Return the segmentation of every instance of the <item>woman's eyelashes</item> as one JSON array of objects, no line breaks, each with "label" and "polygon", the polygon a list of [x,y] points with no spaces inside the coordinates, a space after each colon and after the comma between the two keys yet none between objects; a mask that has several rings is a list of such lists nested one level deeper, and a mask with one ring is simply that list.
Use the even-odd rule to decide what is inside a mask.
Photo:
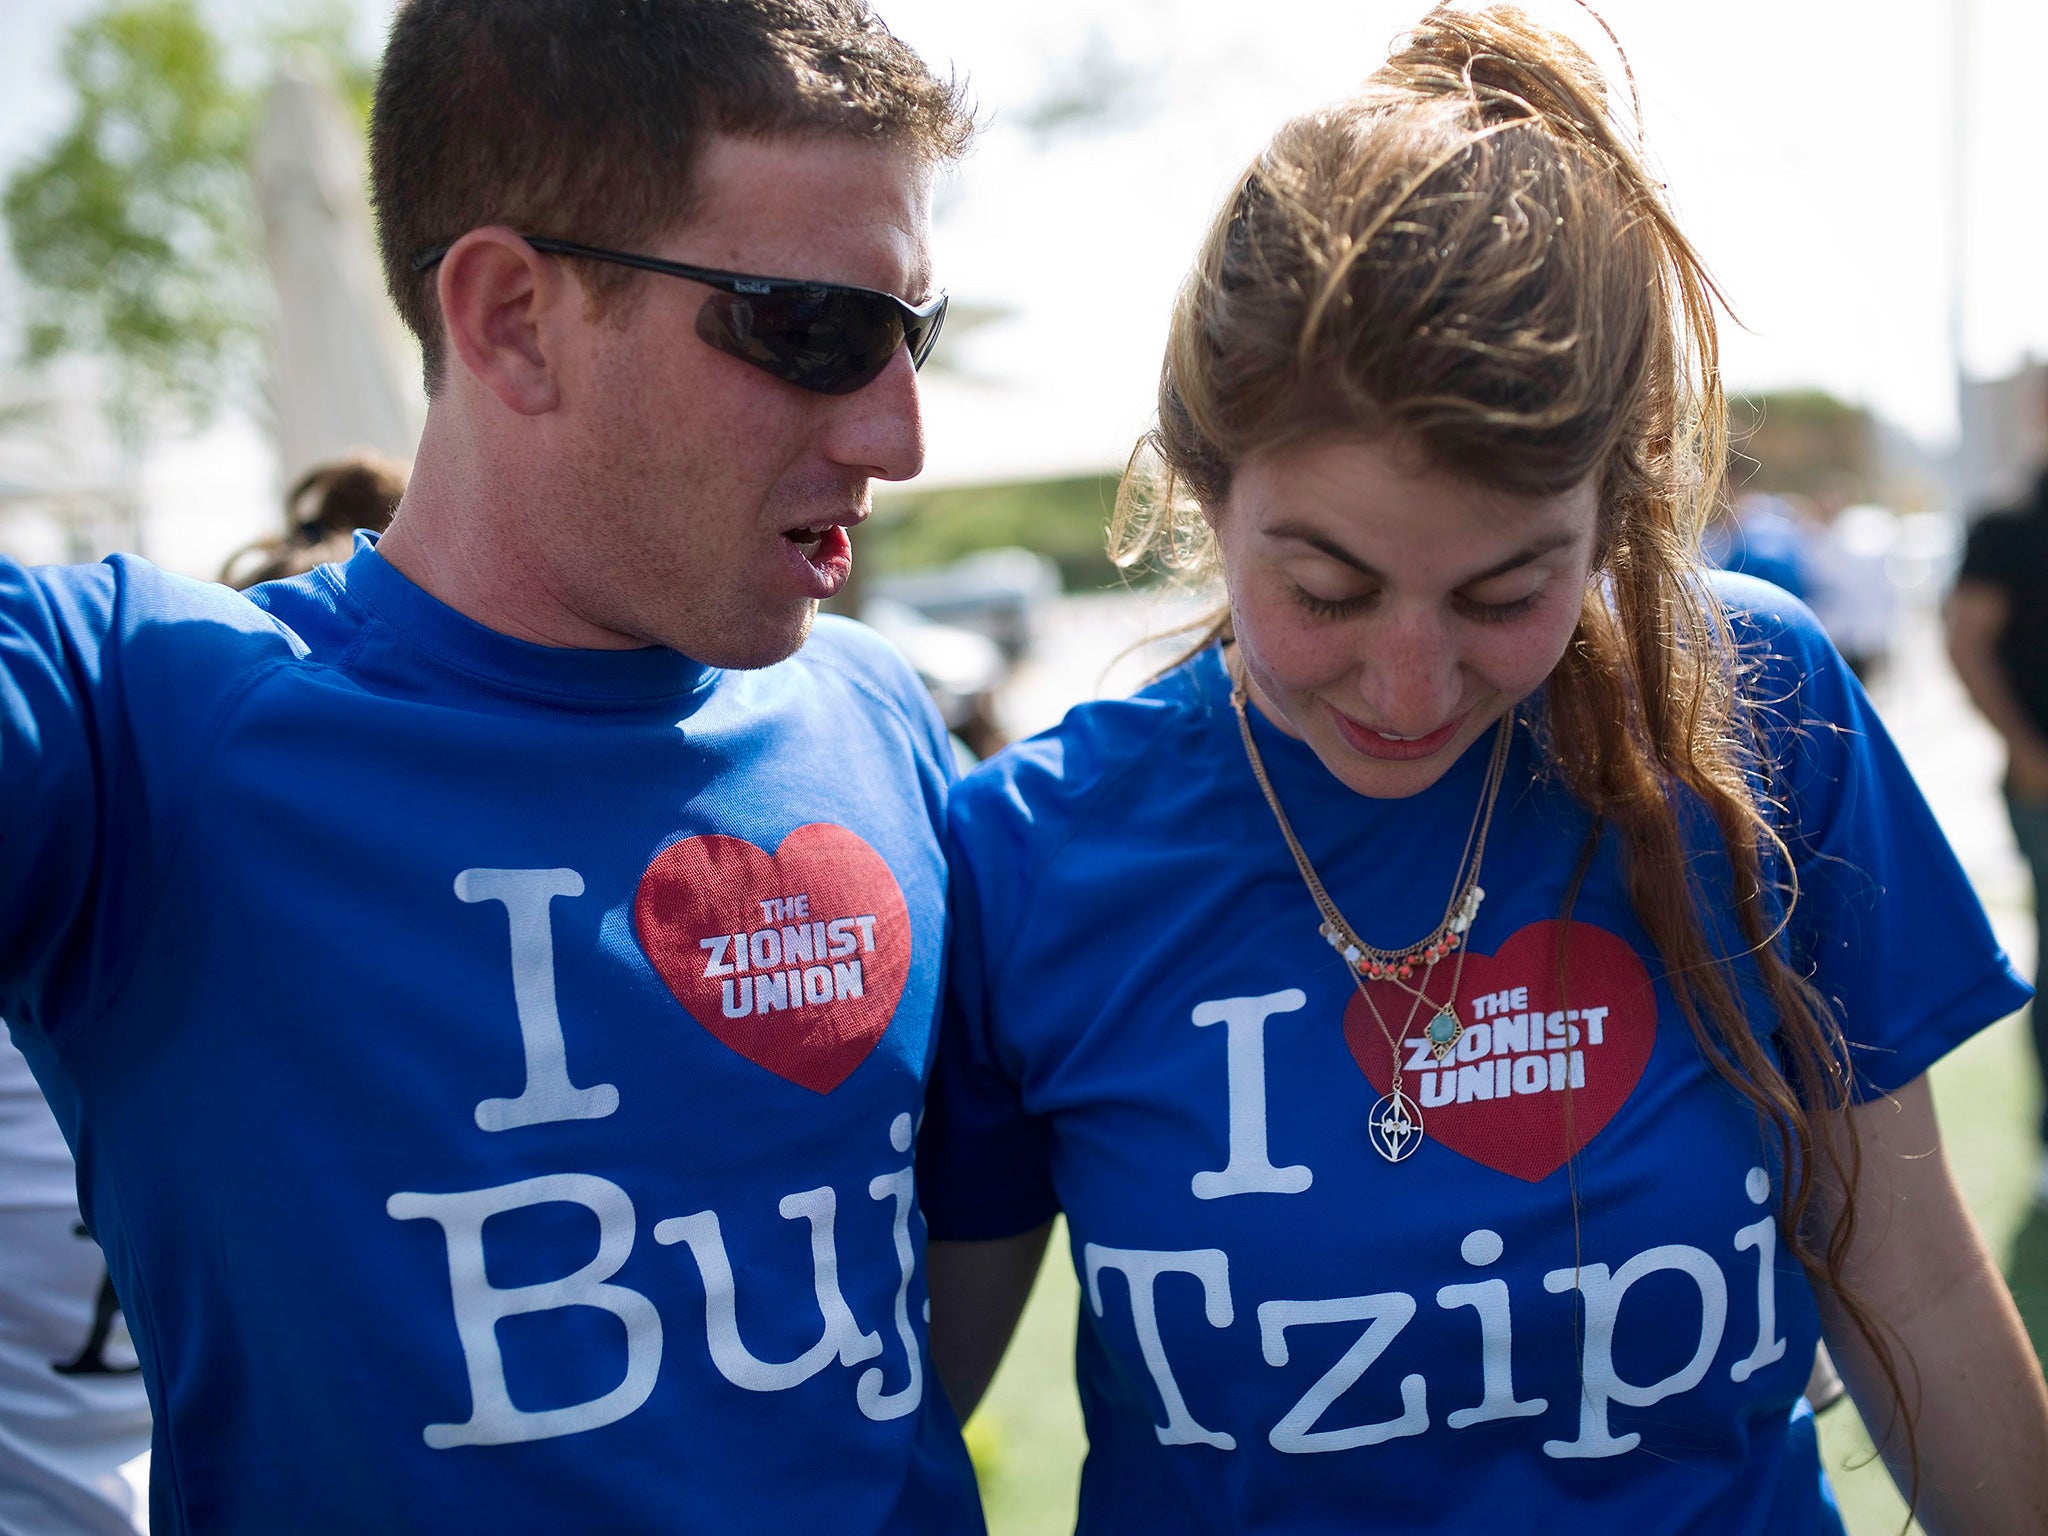
[{"label": "woman's eyelashes", "polygon": [[1294,589],[1296,599],[1302,607],[1315,616],[1332,619],[1347,617],[1360,611],[1371,602],[1377,593],[1371,591],[1340,599],[1322,597],[1297,584]]},{"label": "woman's eyelashes", "polygon": [[1510,621],[1533,609],[1543,592],[1540,587],[1520,597],[1504,601],[1485,601],[1461,596],[1454,599],[1454,603],[1465,616],[1483,623],[1501,623]]},{"label": "woman's eyelashes", "polygon": [[[1483,600],[1462,594],[1453,594],[1451,603],[1460,616],[1482,623],[1503,623],[1518,618],[1533,608],[1541,598],[1543,589],[1539,586],[1521,596],[1505,600]],[[1312,615],[1333,620],[1352,616],[1364,610],[1376,600],[1380,593],[1375,589],[1340,598],[1324,597],[1296,583],[1294,587],[1295,598],[1299,605]]]}]

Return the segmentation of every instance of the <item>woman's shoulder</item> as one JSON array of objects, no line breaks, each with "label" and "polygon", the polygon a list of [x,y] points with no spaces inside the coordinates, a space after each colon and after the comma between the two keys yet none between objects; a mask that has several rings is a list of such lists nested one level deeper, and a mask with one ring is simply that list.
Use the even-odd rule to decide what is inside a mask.
[{"label": "woman's shoulder", "polygon": [[1708,575],[1708,589],[1726,619],[1736,653],[1738,689],[1753,707],[1760,707],[1781,726],[1794,728],[1819,721],[1838,721],[1861,712],[1852,674],[1817,617],[1804,601],[1767,580],[1716,570]]},{"label": "woman's shoulder", "polygon": [[1166,774],[1181,780],[1189,770],[1188,752],[1201,735],[1200,724],[1218,707],[1229,710],[1219,654],[1211,648],[1180,664],[1131,697],[1088,701],[1072,708],[1056,726],[1008,747],[976,767],[953,788],[948,814],[956,835],[970,841],[999,829],[1049,852],[1106,807],[1131,805],[1149,778]]},{"label": "woman's shoulder", "polygon": [[1718,572],[1711,585],[1726,617],[1735,648],[1736,688],[1755,738],[1756,766],[1780,831],[1802,843],[1839,813],[1847,785],[1864,794],[1916,794],[1884,727],[1852,671],[1810,609],[1801,600],[1767,582]]},{"label": "woman's shoulder", "polygon": [[1825,630],[1804,601],[1782,587],[1759,577],[1713,568],[1705,573],[1706,587],[1726,616],[1737,642],[1746,648],[1777,643],[1795,651],[1828,646]]}]

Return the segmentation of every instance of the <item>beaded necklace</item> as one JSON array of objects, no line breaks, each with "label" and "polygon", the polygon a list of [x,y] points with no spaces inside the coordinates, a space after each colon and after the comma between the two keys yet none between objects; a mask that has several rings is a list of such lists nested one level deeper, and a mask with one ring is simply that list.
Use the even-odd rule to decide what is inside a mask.
[{"label": "beaded necklace", "polygon": [[[1419,1109],[1403,1089],[1401,1039],[1406,1036],[1427,997],[1426,989],[1435,964],[1455,951],[1457,962],[1449,998],[1438,1007],[1426,1031],[1430,1048],[1439,1063],[1451,1056],[1465,1030],[1457,1008],[1466,937],[1486,894],[1477,881],[1512,739],[1513,710],[1504,715],[1497,731],[1480,800],[1461,855],[1445,916],[1431,932],[1405,949],[1389,951],[1365,943],[1343,917],[1320,880],[1294,832],[1268,776],[1248,720],[1246,683],[1233,667],[1231,700],[1248,762],[1298,870],[1322,918],[1319,934],[1336,950],[1392,1052],[1391,1089],[1374,1107],[1368,1129],[1373,1146],[1388,1162],[1399,1162],[1412,1154],[1425,1135]],[[1368,979],[1389,981],[1414,998],[1399,1037],[1389,1029],[1367,986]],[[1409,983],[1419,966],[1421,986]]]}]

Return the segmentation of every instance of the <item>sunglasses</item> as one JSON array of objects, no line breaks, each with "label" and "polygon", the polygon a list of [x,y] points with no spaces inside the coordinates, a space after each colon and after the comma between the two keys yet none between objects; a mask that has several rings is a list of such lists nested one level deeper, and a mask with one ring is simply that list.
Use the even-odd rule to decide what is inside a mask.
[{"label": "sunglasses", "polygon": [[[717,290],[697,312],[696,333],[707,344],[807,391],[831,395],[856,392],[880,375],[900,347],[908,347],[913,367],[920,367],[938,339],[949,300],[944,292],[915,307],[886,292],[850,285],[739,274],[547,237],[526,235],[527,244],[541,253],[594,260],[694,281]],[[450,245],[444,244],[419,254],[411,263],[415,272],[424,272],[443,259]]]}]

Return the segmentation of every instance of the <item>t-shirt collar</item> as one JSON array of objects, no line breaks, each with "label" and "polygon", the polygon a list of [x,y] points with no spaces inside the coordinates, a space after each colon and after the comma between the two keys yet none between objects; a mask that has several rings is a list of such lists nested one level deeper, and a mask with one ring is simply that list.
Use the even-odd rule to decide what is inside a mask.
[{"label": "t-shirt collar", "polygon": [[351,559],[333,572],[345,595],[416,648],[498,692],[512,692],[589,708],[673,703],[690,710],[707,695],[721,671],[676,651],[659,646],[614,650],[550,647],[515,638],[480,624],[419,587],[378,553],[376,534],[359,531]]}]

